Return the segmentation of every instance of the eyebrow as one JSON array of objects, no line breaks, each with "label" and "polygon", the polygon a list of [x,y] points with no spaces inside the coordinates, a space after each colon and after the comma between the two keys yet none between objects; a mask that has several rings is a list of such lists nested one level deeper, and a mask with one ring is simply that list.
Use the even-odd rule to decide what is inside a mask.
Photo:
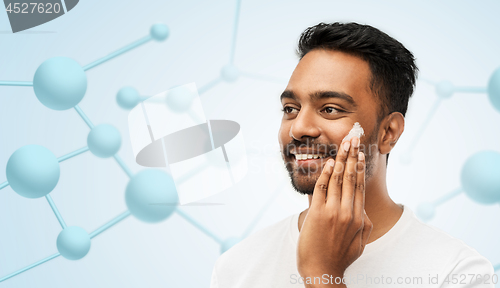
[{"label": "eyebrow", "polygon": [[[351,96],[343,92],[331,91],[318,91],[311,94],[310,95],[310,96],[313,101],[317,101],[322,99],[335,98],[341,99],[344,100],[354,107],[358,107],[356,103]],[[289,90],[285,90],[281,95],[280,97],[280,101],[281,101],[285,98],[291,99],[293,100],[297,100],[297,97],[293,91]]]}]

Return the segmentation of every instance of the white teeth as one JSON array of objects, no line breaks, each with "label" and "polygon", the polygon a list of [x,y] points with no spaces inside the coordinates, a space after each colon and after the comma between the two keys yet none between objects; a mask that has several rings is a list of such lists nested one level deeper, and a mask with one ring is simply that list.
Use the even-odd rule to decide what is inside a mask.
[{"label": "white teeth", "polygon": [[314,154],[295,154],[296,160],[316,159],[322,158],[326,157],[326,155]]}]

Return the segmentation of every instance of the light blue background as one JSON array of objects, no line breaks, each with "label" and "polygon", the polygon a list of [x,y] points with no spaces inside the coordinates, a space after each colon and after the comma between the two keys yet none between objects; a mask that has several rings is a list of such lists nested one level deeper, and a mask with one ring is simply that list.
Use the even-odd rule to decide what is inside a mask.
[{"label": "light blue background", "polygon": [[[485,86],[492,72],[500,66],[499,12],[500,4],[496,1],[467,2],[463,1],[376,1],[242,1],[234,63],[242,70],[283,79],[281,83],[242,78],[233,83],[222,83],[201,97],[207,117],[211,119],[227,119],[240,122],[249,153],[250,171],[242,183],[205,201],[225,204],[216,206],[187,206],[185,211],[222,238],[240,235],[286,176],[279,153],[277,136],[281,117],[279,97],[298,60],[295,51],[299,35],[307,27],[322,21],[353,21],[373,25],[399,40],[415,54],[422,78],[436,81],[449,80],[458,86]],[[66,15],[22,33],[11,34],[6,13],[0,12],[0,80],[31,81],[36,68],[47,58],[66,55],[85,65],[146,35],[153,23],[162,22],[170,26],[171,36],[164,42],[151,42],[88,71],[88,90],[80,106],[95,124],[110,123],[119,129],[124,140],[119,154],[135,173],[144,168],[134,163],[127,126],[127,111],[117,107],[115,93],[124,86],[133,86],[143,95],[153,95],[176,85],[194,82],[200,87],[217,77],[222,66],[229,61],[235,6],[235,1],[95,1],[82,1]],[[219,245],[174,213],[172,217],[159,224],[147,224],[130,217],[94,239],[89,254],[78,262],[59,257],[2,283],[1,287],[208,287],[213,265],[219,254]],[[415,211],[418,203],[434,200],[460,186],[459,178],[461,166],[470,155],[485,149],[500,150],[500,113],[491,107],[486,94],[455,94],[452,98],[444,100],[415,148],[411,165],[402,165],[399,161],[436,98],[433,86],[419,80],[406,117],[405,131],[389,159],[387,182],[390,195],[396,202],[405,204]],[[74,110],[52,111],[38,102],[31,87],[0,87],[0,182],[5,181],[5,166],[10,155],[21,146],[35,143],[47,147],[58,157],[85,146],[88,128]],[[125,210],[124,191],[128,178],[112,159],[100,159],[88,152],[61,163],[61,176],[58,186],[51,194],[67,224],[80,226],[90,232]],[[21,198],[8,187],[0,191],[0,277],[57,252],[55,240],[61,228],[46,200]],[[438,208],[436,217],[429,223],[461,239],[484,255],[494,264],[500,263],[500,208],[498,204],[485,206],[475,203],[462,194]],[[256,228],[262,228],[307,207],[307,199],[294,192],[286,179],[286,186],[263,215]]]}]

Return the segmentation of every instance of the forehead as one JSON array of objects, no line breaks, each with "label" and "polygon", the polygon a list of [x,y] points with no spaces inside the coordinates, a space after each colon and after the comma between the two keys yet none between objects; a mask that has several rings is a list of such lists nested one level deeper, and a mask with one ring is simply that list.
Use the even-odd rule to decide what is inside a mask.
[{"label": "forehead", "polygon": [[285,91],[291,91],[298,97],[297,101],[313,99],[306,95],[313,95],[319,91],[332,91],[345,94],[352,97],[356,104],[361,105],[360,102],[372,105],[375,101],[374,96],[370,88],[371,72],[368,63],[359,57],[339,51],[316,49],[309,52],[301,59],[293,72]]}]

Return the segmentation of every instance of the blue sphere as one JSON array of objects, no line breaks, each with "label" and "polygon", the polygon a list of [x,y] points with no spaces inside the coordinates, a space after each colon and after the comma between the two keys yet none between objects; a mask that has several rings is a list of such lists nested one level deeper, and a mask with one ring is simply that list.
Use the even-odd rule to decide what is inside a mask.
[{"label": "blue sphere", "polygon": [[169,29],[167,25],[158,23],[160,24],[155,24],[151,27],[150,32],[151,37],[157,41],[162,41],[169,37]]},{"label": "blue sphere", "polygon": [[454,85],[449,81],[442,81],[436,85],[436,92],[439,97],[444,98],[450,98],[453,94],[455,91]]},{"label": "blue sphere", "polygon": [[196,97],[195,93],[183,86],[178,86],[180,87],[171,88],[166,97],[167,106],[174,112],[179,113],[183,113],[187,111],[191,106],[195,97]]},{"label": "blue sphere", "polygon": [[237,80],[239,76],[239,71],[237,67],[231,64],[229,64],[224,66],[223,66],[221,70],[221,76],[223,79],[224,80],[228,82],[233,82]]},{"label": "blue sphere", "polygon": [[238,237],[231,237],[227,239],[223,241],[223,242],[221,245],[220,252],[221,254],[225,252],[241,241],[242,240]]},{"label": "blue sphere", "polygon": [[419,204],[417,207],[416,213],[418,217],[419,218],[423,221],[426,222],[434,218],[435,212],[435,206],[433,203],[427,202],[426,202]]},{"label": "blue sphere", "polygon": [[142,221],[152,223],[162,221],[171,215],[176,208],[178,202],[178,198],[175,184],[171,176],[160,170],[150,169],[146,169],[136,174],[129,182],[126,188],[125,196],[126,204],[132,215]]},{"label": "blue sphere", "polygon": [[107,124],[101,124],[94,127],[89,133],[87,139],[87,144],[91,152],[95,155],[99,157],[104,158],[110,157],[114,155],[119,151],[121,144],[121,136],[118,130],[114,126]]},{"label": "blue sphere", "polygon": [[72,260],[77,260],[82,258],[87,255],[90,249],[91,244],[91,240],[89,235],[83,228],[76,226],[69,226],[62,230],[59,234],[56,241],[57,249],[62,256],[67,259]]},{"label": "blue sphere", "polygon": [[462,168],[461,175],[461,185],[466,194],[473,200],[482,204],[493,204],[496,202],[500,201],[500,152],[486,150],[477,153],[469,157]]},{"label": "blue sphere", "polygon": [[133,109],[140,101],[140,96],[137,90],[132,87],[122,87],[118,92],[116,98],[117,102],[120,107],[124,109],[129,110]]},{"label": "blue sphere", "polygon": [[488,87],[487,92],[488,90],[488,96],[491,103],[496,110],[500,112],[500,68],[497,68],[493,73],[489,80]]},{"label": "blue sphere", "polygon": [[57,185],[60,175],[60,166],[57,157],[51,151],[44,147],[39,145],[26,145],[15,151],[10,157],[7,163],[6,172],[7,181],[13,190],[18,194],[24,197],[31,198],[37,198],[42,197],[50,193]]},{"label": "blue sphere", "polygon": [[33,88],[36,96],[41,103],[47,107],[54,110],[64,110],[72,108],[82,100],[85,94],[87,86],[87,77],[82,67],[73,59],[65,57],[54,57],[45,61],[39,66],[34,75],[33,84]]}]

